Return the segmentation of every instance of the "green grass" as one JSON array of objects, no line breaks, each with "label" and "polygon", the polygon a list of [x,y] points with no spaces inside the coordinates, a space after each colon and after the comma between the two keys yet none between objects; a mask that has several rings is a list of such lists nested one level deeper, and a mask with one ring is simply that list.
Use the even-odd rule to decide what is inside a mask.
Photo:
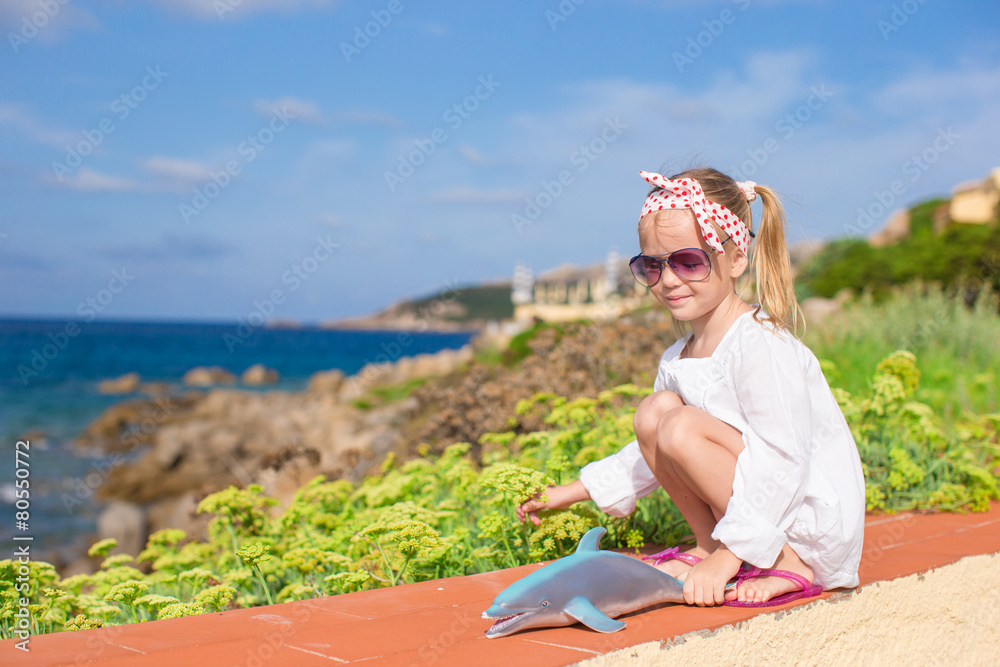
[{"label": "green grass", "polygon": [[556,337],[556,343],[564,333],[564,327],[559,323],[551,323],[542,321],[535,324],[530,328],[514,336],[509,343],[507,348],[502,354],[502,361],[505,366],[512,367],[533,354],[530,344],[539,333],[546,330],[554,330]]},{"label": "green grass", "polygon": [[411,379],[402,383],[373,387],[363,396],[352,401],[351,405],[360,410],[367,411],[379,406],[400,401],[408,397],[418,388],[428,382],[428,377]]},{"label": "green grass", "polygon": [[879,302],[868,294],[846,304],[841,314],[824,324],[811,327],[806,332],[805,341],[820,359],[833,362],[836,370],[831,370],[832,382],[853,393],[868,391],[871,385],[870,369],[893,350],[906,350],[915,353],[922,380],[916,399],[926,403],[946,419],[951,420],[965,414],[982,414],[1000,411],[1000,319],[997,315],[997,294],[987,288],[980,291],[976,302],[970,307],[966,305],[964,291],[957,289],[946,291],[937,286],[915,283],[889,291]]},{"label": "green grass", "polygon": [[491,320],[512,319],[514,311],[513,303],[511,299],[511,285],[494,285],[465,287],[443,292],[421,299],[412,302],[412,306],[418,311],[430,311],[433,315],[436,303],[457,303],[463,306],[466,312],[462,317],[446,317],[445,319],[456,321],[464,321],[476,319]]}]

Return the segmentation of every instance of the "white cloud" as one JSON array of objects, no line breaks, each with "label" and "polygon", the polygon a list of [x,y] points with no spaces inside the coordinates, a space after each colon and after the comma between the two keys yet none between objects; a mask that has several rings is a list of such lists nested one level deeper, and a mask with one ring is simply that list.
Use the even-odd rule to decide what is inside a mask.
[{"label": "white cloud", "polygon": [[354,140],[342,139],[331,139],[318,141],[310,145],[304,154],[303,158],[327,160],[331,159],[340,160],[353,154],[356,148]]},{"label": "white cloud", "polygon": [[422,24],[423,30],[428,34],[435,36],[443,36],[451,33],[450,29],[447,25],[439,23],[427,22]]},{"label": "white cloud", "polygon": [[33,141],[65,150],[66,145],[82,140],[82,135],[62,129],[47,127],[38,121],[27,107],[19,104],[0,102],[0,125],[7,124],[11,125],[21,134]]},{"label": "white cloud", "polygon": [[373,110],[349,110],[341,113],[331,115],[329,118],[332,124],[371,125],[379,125],[392,128],[402,127],[402,123],[395,117],[379,111]]},{"label": "white cloud", "polygon": [[[791,238],[843,236],[845,224],[856,221],[858,210],[900,178],[906,189],[887,209],[899,208],[947,192],[958,181],[981,178],[1000,156],[1000,138],[993,130],[1000,113],[1000,67],[967,64],[930,71],[911,69],[885,75],[876,91],[851,83],[813,51],[755,53],[724,71],[708,69],[702,78],[665,76],[643,80],[609,79],[570,83],[554,89],[549,100],[526,106],[500,123],[470,124],[459,143],[425,166],[418,176],[432,194],[402,191],[400,209],[459,202],[512,203],[492,208],[499,227],[509,222],[510,214],[525,212],[524,198],[504,197],[519,191],[533,198],[565,171],[573,179],[518,239],[537,248],[554,241],[569,220],[615,220],[627,217],[634,198],[641,198],[646,186],[634,174],[639,169],[679,171],[689,167],[706,165],[769,185],[787,194]],[[938,128],[953,129],[960,139],[941,155],[930,149],[939,138]],[[607,121],[617,119],[627,128],[611,143],[601,139]],[[903,171],[910,159],[933,152],[928,169]],[[493,160],[489,170],[469,169],[485,154]],[[597,146],[593,159],[581,157],[581,147]],[[614,233],[600,228],[593,234],[603,239]]]},{"label": "white cloud", "polygon": [[276,113],[286,114],[294,120],[302,122],[319,123],[323,122],[323,116],[317,104],[311,101],[290,97],[286,97],[275,100],[256,100],[253,104],[254,110],[261,115],[270,116]]},{"label": "white cloud", "polygon": [[275,11],[285,12],[323,10],[337,4],[337,0],[145,0],[162,7],[170,12],[181,13],[200,20],[226,20],[254,14]]},{"label": "white cloud", "polygon": [[258,113],[265,116],[270,116],[276,113],[288,114],[295,122],[304,122],[322,125],[379,125],[392,128],[398,128],[403,124],[396,118],[383,112],[372,110],[349,109],[340,113],[325,114],[321,111],[318,104],[310,100],[287,96],[273,100],[258,99],[253,102],[253,109]]},{"label": "white cloud", "polygon": [[208,165],[195,161],[159,156],[154,156],[137,163],[146,175],[145,179],[111,175],[88,167],[82,167],[73,173],[65,175],[58,183],[51,181],[59,187],[88,192],[140,192],[144,193],[187,192],[192,187],[205,182],[212,178],[212,170]]},{"label": "white cloud", "polygon": [[88,168],[80,168],[76,173],[66,176],[63,182],[65,187],[86,192],[130,192],[142,189],[139,183],[131,179],[104,174]]},{"label": "white cloud", "polygon": [[478,165],[486,165],[494,161],[486,157],[474,147],[467,144],[462,144],[458,146],[458,150],[461,156],[471,163]]},{"label": "white cloud", "polygon": [[327,213],[318,215],[316,218],[319,223],[333,227],[342,227],[346,224],[340,217],[334,214]]},{"label": "white cloud", "polygon": [[204,262],[217,260],[237,253],[238,249],[235,245],[207,237],[195,236],[181,236],[174,234],[164,234],[159,240],[132,242],[119,245],[106,245],[97,249],[100,254],[118,261],[136,261],[145,264],[150,262],[174,260]]},{"label": "white cloud", "polygon": [[624,80],[601,80],[569,86],[567,91],[589,104],[605,100],[607,107],[620,113],[629,110],[642,114],[651,113],[669,121],[687,124],[713,125],[717,123],[745,122],[770,117],[793,101],[806,97],[811,82],[806,80],[806,71],[816,59],[812,52],[803,49],[779,52],[764,52],[748,55],[742,71],[725,70],[704,78],[705,85],[684,87],[670,83]]},{"label": "white cloud", "polygon": [[519,200],[524,196],[523,192],[510,189],[484,189],[460,186],[427,195],[427,199],[440,203],[473,203],[480,204],[505,203]]},{"label": "white cloud", "polygon": [[192,183],[208,180],[212,175],[212,170],[206,165],[199,162],[159,156],[155,156],[146,160],[142,165],[145,170],[154,176],[169,182]]},{"label": "white cloud", "polygon": [[[19,52],[35,39],[45,43],[53,43],[62,39],[71,31],[81,29],[97,29],[99,24],[92,14],[72,3],[51,0],[47,3],[40,0],[3,0],[0,4],[0,26],[15,52]],[[10,35],[26,40],[21,42]]]},{"label": "white cloud", "polygon": [[950,106],[957,100],[965,100],[967,105],[974,98],[986,103],[995,102],[1000,96],[1000,66],[979,67],[957,70],[922,70],[913,72],[885,87],[873,96],[873,102],[880,111],[894,116],[916,112],[926,114],[929,110]]}]

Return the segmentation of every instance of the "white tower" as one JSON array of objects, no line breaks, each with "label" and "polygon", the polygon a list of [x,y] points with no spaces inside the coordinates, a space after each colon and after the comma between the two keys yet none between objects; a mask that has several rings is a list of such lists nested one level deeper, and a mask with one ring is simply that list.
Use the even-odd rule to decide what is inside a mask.
[{"label": "white tower", "polygon": [[522,305],[532,303],[533,299],[533,289],[534,283],[532,271],[526,264],[519,262],[515,265],[514,275],[512,282],[512,301],[514,305]]},{"label": "white tower", "polygon": [[604,292],[605,296],[609,297],[614,294],[618,293],[619,287],[618,288],[619,274],[621,267],[621,257],[616,247],[612,247],[609,251],[605,263]]}]

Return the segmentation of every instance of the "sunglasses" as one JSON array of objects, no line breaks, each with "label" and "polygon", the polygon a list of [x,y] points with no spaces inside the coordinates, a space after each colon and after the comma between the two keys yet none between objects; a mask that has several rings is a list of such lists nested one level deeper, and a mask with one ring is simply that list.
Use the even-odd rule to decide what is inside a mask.
[{"label": "sunglasses", "polygon": [[[658,283],[663,274],[663,266],[667,265],[680,279],[687,281],[703,281],[709,278],[711,271],[711,262],[708,253],[699,248],[687,248],[675,251],[667,255],[662,259],[658,257],[640,254],[632,258],[629,263],[630,269],[636,281],[644,287],[651,287]],[[732,239],[727,238],[723,243]]]}]

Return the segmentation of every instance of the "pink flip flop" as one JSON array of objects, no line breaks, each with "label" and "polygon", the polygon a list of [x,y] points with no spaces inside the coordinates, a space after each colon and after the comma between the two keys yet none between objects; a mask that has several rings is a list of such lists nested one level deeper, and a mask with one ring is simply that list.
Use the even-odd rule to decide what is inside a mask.
[{"label": "pink flip flop", "polygon": [[653,565],[657,565],[666,560],[679,560],[689,564],[694,565],[701,562],[702,558],[679,551],[679,547],[673,547],[657,553],[642,557],[642,560],[654,560]]},{"label": "pink flip flop", "polygon": [[802,586],[801,590],[789,592],[775,597],[763,602],[743,602],[736,600],[723,601],[722,605],[740,607],[768,607],[782,605],[800,599],[818,596],[823,592],[823,587],[810,582],[800,575],[786,570],[764,569],[754,567],[738,574],[735,588],[738,589],[739,585],[748,579],[764,576],[779,576],[793,581]]},{"label": "pink flip flop", "polygon": [[[679,551],[679,547],[673,547],[657,553],[642,557],[642,560],[654,560],[653,565],[658,565],[665,560],[680,560],[693,566],[704,559],[691,554]],[[747,571],[749,566],[744,563],[740,566],[740,570],[727,584],[727,588],[733,585],[737,582],[739,574]]]}]

